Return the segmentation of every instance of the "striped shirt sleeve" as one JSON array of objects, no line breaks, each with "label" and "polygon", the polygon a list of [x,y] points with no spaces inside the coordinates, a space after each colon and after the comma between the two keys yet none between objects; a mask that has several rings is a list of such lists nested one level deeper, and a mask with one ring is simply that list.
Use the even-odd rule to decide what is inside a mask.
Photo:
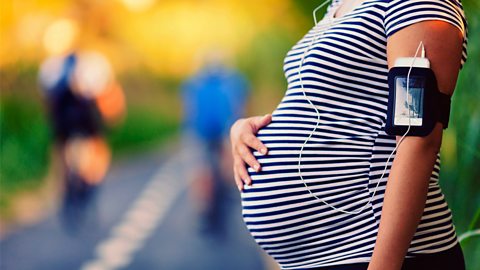
[{"label": "striped shirt sleeve", "polygon": [[458,0],[390,0],[385,11],[384,23],[386,36],[389,37],[398,31],[412,24],[423,21],[432,20],[439,20],[447,22],[457,27],[461,32],[464,38],[463,45],[464,50],[462,60],[462,66],[466,59],[466,48],[468,36],[467,33],[467,23],[461,2]]}]

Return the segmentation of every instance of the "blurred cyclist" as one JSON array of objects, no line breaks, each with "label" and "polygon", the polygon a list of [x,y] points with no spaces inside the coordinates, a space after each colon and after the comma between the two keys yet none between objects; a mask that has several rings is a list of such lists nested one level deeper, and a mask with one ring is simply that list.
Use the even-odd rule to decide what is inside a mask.
[{"label": "blurred cyclist", "polygon": [[203,68],[184,83],[182,89],[184,112],[184,125],[185,131],[194,137],[200,143],[204,158],[200,171],[195,174],[192,191],[197,212],[200,216],[200,229],[207,231],[218,227],[219,218],[220,195],[226,191],[224,186],[222,164],[231,156],[227,153],[229,148],[225,145],[228,141],[229,128],[237,118],[243,115],[248,92],[247,83],[243,76],[233,69],[226,66],[221,53],[217,52],[208,55]]},{"label": "blurred cyclist", "polygon": [[64,200],[62,212],[68,229],[77,229],[88,205],[92,200],[97,186],[103,179],[108,169],[110,161],[110,150],[104,138],[104,123],[116,123],[124,111],[125,103],[121,87],[114,80],[109,63],[101,54],[94,52],[83,52],[81,53],[72,53],[66,56],[57,56],[47,59],[42,65],[40,71],[40,81],[44,94],[53,128],[53,133],[56,147],[62,163],[64,178]]}]

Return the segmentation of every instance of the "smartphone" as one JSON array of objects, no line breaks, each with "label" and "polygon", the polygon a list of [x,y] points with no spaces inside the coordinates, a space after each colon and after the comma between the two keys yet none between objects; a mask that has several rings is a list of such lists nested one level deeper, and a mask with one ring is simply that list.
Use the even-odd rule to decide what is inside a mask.
[{"label": "smartphone", "polygon": [[[394,99],[395,99],[393,111],[394,111],[394,126],[422,126],[424,117],[424,109],[425,77],[415,76],[409,76],[409,83],[406,76],[396,76],[394,80],[395,81],[394,94]],[[407,87],[407,82],[408,84],[408,90]]]}]

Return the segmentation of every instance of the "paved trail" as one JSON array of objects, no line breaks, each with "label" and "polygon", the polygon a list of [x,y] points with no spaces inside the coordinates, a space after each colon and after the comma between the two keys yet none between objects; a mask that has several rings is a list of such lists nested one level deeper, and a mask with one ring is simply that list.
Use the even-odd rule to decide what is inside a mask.
[{"label": "paved trail", "polygon": [[[221,229],[208,233],[201,233],[198,229],[198,222],[187,189],[192,174],[199,157],[191,154],[196,151],[182,151],[169,155],[160,151],[117,162],[113,165],[104,185],[97,195],[97,206],[90,209],[86,222],[79,232],[73,233],[64,230],[58,215],[54,213],[39,223],[27,228],[20,229],[6,236],[0,243],[0,270],[44,270],[69,269],[96,270],[119,269],[139,269],[143,270],[156,269],[178,270],[187,269],[204,269],[253,270],[266,268],[260,251],[246,230],[241,219],[238,193],[232,189],[223,199]],[[192,150],[193,145],[186,148]]]}]

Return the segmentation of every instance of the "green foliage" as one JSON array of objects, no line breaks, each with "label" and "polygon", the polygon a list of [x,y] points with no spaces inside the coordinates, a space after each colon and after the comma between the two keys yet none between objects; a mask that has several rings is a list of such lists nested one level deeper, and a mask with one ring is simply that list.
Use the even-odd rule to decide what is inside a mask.
[{"label": "green foliage", "polygon": [[[468,59],[460,73],[456,89],[452,100],[451,131],[455,136],[454,149],[453,153],[442,153],[441,185],[453,214],[454,221],[459,235],[475,229],[480,229],[479,219],[480,213],[480,169],[480,123],[480,94],[478,90],[480,86],[479,68],[480,52],[480,5],[478,1],[463,1],[468,22]],[[480,269],[480,237],[475,236],[465,240],[461,243],[464,250],[468,269]]]},{"label": "green foliage", "polygon": [[41,107],[38,103],[12,96],[13,97],[3,98],[0,104],[0,129],[1,133],[0,140],[0,214],[3,214],[9,205],[9,199],[11,195],[19,191],[36,187],[47,170],[49,162],[48,149],[50,144],[49,139],[49,131],[47,127],[47,122],[42,111]]},{"label": "green foliage", "polygon": [[144,108],[138,107],[130,107],[124,123],[110,130],[108,136],[110,144],[115,152],[122,152],[122,153],[141,150],[151,146],[175,134],[178,129],[178,121],[171,117],[157,114]]}]

